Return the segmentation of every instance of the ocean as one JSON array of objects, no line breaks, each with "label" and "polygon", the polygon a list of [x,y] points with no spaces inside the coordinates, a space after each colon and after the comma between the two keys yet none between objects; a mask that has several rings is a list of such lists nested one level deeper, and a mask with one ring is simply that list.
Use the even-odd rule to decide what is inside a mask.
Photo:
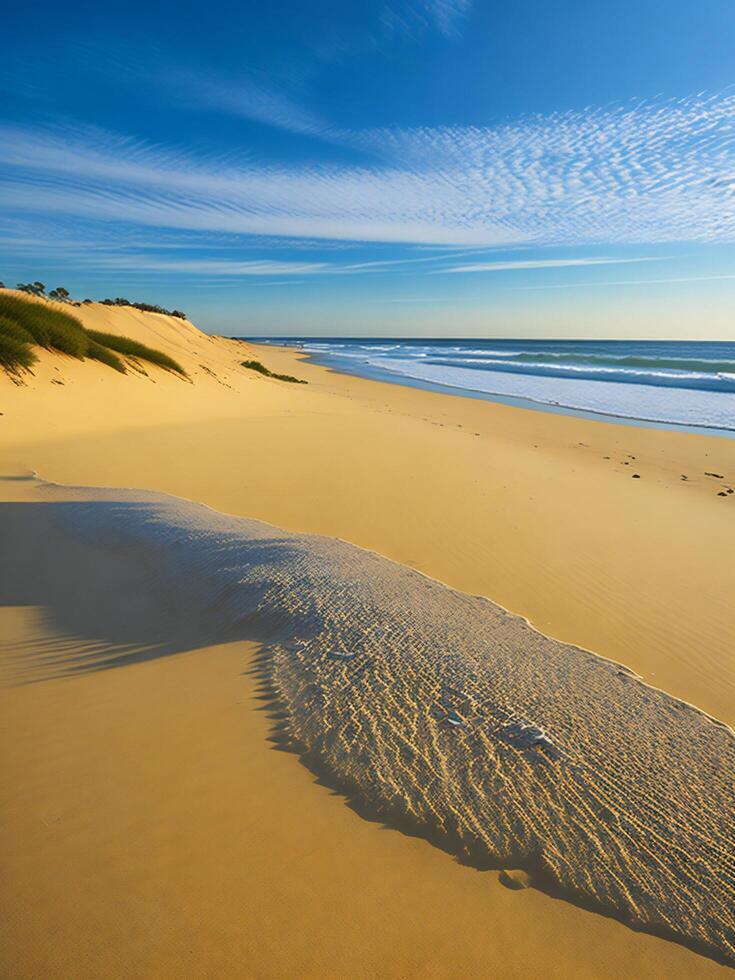
[{"label": "ocean", "polygon": [[264,343],[301,347],[315,362],[352,374],[432,389],[443,389],[476,397],[573,414],[612,417],[622,421],[711,430],[735,437],[735,342],[670,341],[587,341],[411,339],[300,338],[251,338]]}]

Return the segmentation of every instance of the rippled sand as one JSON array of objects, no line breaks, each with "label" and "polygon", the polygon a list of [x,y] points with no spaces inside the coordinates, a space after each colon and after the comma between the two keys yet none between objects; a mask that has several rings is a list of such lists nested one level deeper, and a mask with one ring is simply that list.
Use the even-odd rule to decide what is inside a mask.
[{"label": "rippled sand", "polygon": [[[288,533],[260,522],[226,517],[204,507],[153,494],[95,490],[95,501],[70,500],[63,489],[47,486],[44,494],[55,516],[76,534],[141,553],[163,582],[183,592],[220,636],[261,642],[260,672],[281,740],[302,753],[307,763],[372,813],[410,828],[475,865],[526,869],[533,884],[735,963],[735,779],[734,733],[698,710],[646,685],[624,667],[540,634],[521,618],[484,599],[465,595],[372,553],[333,539]],[[89,657],[65,661],[64,669],[110,666]]]}]

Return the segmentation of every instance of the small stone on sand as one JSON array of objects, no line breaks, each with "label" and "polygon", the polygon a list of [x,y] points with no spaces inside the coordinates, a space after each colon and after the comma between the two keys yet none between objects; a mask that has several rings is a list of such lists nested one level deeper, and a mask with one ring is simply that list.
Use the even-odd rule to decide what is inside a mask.
[{"label": "small stone on sand", "polygon": [[527,872],[520,869],[510,869],[501,871],[499,878],[500,882],[506,887],[512,890],[521,890],[530,887],[531,883],[530,875]]}]

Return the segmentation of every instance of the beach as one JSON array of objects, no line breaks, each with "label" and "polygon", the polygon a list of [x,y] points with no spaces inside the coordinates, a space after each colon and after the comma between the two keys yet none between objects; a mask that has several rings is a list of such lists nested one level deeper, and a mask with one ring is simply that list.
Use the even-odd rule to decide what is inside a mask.
[{"label": "beach", "polygon": [[[93,304],[78,311],[85,325],[151,343],[182,363],[190,380],[153,368],[125,375],[45,352],[24,384],[0,377],[3,566],[3,867],[8,904],[3,971],[17,977],[234,976],[394,977],[507,976],[711,976],[728,969],[717,957],[628,926],[618,917],[536,888],[504,888],[500,869],[480,870],[433,844],[360,812],[290,752],[280,751],[259,683],[257,642],[228,639],[131,544],[103,545],[59,524],[48,501],[102,501],[95,488],[129,488],[166,494],[291,532],[337,538],[523,617],[541,633],[624,665],[653,687],[730,726],[735,722],[735,666],[732,659],[735,523],[735,441],[544,413],[336,374],[288,350],[205,336],[184,320]],[[298,385],[260,376],[240,365],[249,358],[309,383]]]}]

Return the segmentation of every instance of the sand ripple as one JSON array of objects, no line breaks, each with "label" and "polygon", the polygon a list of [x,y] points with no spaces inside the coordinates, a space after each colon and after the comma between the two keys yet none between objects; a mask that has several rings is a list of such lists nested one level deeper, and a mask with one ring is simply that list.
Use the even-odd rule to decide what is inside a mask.
[{"label": "sand ripple", "polygon": [[279,716],[281,736],[371,811],[404,823],[472,863],[525,869],[538,884],[729,961],[735,963],[735,738],[729,729],[690,706],[647,686],[624,667],[540,634],[523,619],[482,598],[465,595],[377,555],[333,539],[289,533],[255,521],[225,517],[204,507],[153,494],[101,492],[94,501],[60,503],[58,510],[74,531],[111,546],[140,550],[167,588],[171,585],[203,611],[221,635],[259,639],[263,644],[261,670]]}]

